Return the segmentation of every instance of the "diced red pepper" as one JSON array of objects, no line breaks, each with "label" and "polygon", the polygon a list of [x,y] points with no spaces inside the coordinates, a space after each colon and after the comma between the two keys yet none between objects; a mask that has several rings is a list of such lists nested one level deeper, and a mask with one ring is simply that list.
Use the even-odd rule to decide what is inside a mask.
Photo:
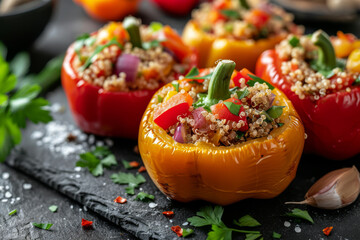
[{"label": "diced red pepper", "polygon": [[119,196],[115,199],[114,198],[114,202],[118,203],[123,204],[127,202],[127,199],[125,198],[123,198]]},{"label": "diced red pepper", "polygon": [[193,100],[191,97],[188,93],[178,93],[172,97],[167,101],[162,103],[160,107],[154,112],[154,121],[156,124],[164,129],[166,129],[178,122],[178,116],[180,116],[184,117],[190,114],[189,109],[189,108],[192,104]]},{"label": "diced red pepper", "polygon": [[143,166],[141,166],[138,170],[139,173],[147,171],[145,170],[147,169]]},{"label": "diced red pepper", "polygon": [[164,216],[170,219],[172,219],[174,216],[174,212],[172,211],[164,211],[163,214]]},{"label": "diced red pepper", "polygon": [[333,228],[332,225],[331,227],[327,227],[323,229],[323,233],[327,236],[329,236]]},{"label": "diced red pepper", "polygon": [[270,15],[264,11],[260,9],[253,9],[249,14],[245,16],[245,20],[250,23],[254,25],[256,28],[260,29],[267,23],[270,18]]},{"label": "diced red pepper", "polygon": [[81,224],[84,229],[92,229],[93,227],[93,221],[89,221],[82,218],[82,220]]},{"label": "diced red pepper", "polygon": [[252,75],[256,75],[254,74],[246,68],[243,68],[241,71],[236,74],[237,75],[232,78],[232,79],[234,83],[234,85],[239,87],[241,86],[240,81],[241,78],[244,78],[245,80],[245,85],[250,79],[251,81],[251,76],[250,78],[249,74]]},{"label": "diced red pepper", "polygon": [[173,231],[177,234],[178,237],[181,237],[183,233],[183,229],[179,226],[172,226],[171,229]]},{"label": "diced red pepper", "polygon": [[139,162],[135,161],[131,161],[129,164],[131,167],[136,168],[140,166]]}]

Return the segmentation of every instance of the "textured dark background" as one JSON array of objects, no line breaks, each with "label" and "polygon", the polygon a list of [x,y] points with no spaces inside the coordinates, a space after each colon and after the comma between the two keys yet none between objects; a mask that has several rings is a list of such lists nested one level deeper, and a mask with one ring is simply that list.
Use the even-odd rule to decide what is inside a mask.
[{"label": "textured dark background", "polygon": [[[124,170],[121,164],[106,171],[103,177],[95,178],[86,171],[75,169],[78,153],[88,150],[92,145],[107,143],[108,139],[96,138],[93,144],[93,137],[79,133],[73,122],[61,87],[56,87],[45,96],[52,102],[55,110],[57,106],[64,107],[64,111],[54,111],[55,122],[51,125],[43,125],[35,126],[30,124],[24,132],[23,142],[5,164],[0,165],[0,239],[134,239],[138,238],[177,239],[176,235],[170,230],[170,226],[186,224],[186,219],[194,214],[206,202],[195,202],[187,205],[168,200],[159,192],[145,173],[146,183],[141,186],[142,190],[155,195],[156,207],[151,208],[148,203],[133,201],[134,197],[125,195],[124,187],[112,183],[109,177],[113,172],[123,171],[136,172],[136,170]],[[281,233],[284,239],[360,239],[360,231],[358,224],[360,217],[359,201],[344,209],[332,211],[321,210],[309,207],[300,207],[308,210],[315,220],[315,224],[297,222],[282,215],[294,207],[282,204],[286,201],[301,200],[308,189],[316,180],[331,170],[354,165],[360,168],[359,156],[343,162],[328,161],[315,156],[304,156],[300,164],[297,177],[285,192],[275,199],[267,200],[258,200],[250,199],[225,207],[224,219],[226,224],[231,225],[233,219],[249,213],[263,224],[259,229],[264,235],[265,239],[270,239],[273,231]],[[90,19],[81,9],[69,0],[60,0],[52,20],[44,33],[31,50],[33,62],[32,69],[37,72],[48,59],[65,51],[67,47],[79,33],[94,31],[104,24]],[[182,18],[173,18],[159,11],[147,1],[142,2],[138,16],[142,18],[144,23],[159,21],[170,25],[181,31],[189,16]],[[114,139],[115,144],[112,148],[116,153],[118,161],[125,159],[129,161],[136,160],[140,161],[140,157],[133,152],[136,141]],[[359,21],[350,24],[342,25],[306,22],[309,32],[314,29],[322,28],[333,35],[339,29],[360,35]],[[48,222],[55,223],[50,232],[33,228],[30,222]],[[82,217],[94,221],[94,230],[82,230],[80,223]],[[68,132],[86,140],[67,144],[64,138]],[[130,202],[124,205],[115,204],[111,201],[118,195],[126,196]],[[193,239],[206,239],[207,228],[194,231]],[[177,216],[171,221],[163,217],[161,211],[173,210]],[[326,238],[322,233],[322,229],[328,226],[335,226],[332,235]],[[58,213],[53,213],[47,209],[51,205],[59,205]],[[18,214],[10,217],[6,214],[13,209],[18,209]],[[24,189],[25,182],[32,185],[32,189]],[[244,235],[234,235],[234,239],[244,239]],[[290,221],[291,227],[284,227],[284,221]],[[295,226],[300,227],[301,233],[294,232]],[[6,192],[10,193],[12,197],[5,197]]]}]

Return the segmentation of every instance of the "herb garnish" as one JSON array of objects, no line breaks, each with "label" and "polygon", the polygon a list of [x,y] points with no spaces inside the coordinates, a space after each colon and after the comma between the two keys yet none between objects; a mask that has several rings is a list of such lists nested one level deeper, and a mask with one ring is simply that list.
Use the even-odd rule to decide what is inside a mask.
[{"label": "herb garnish", "polygon": [[255,219],[249,215],[244,215],[246,216],[241,217],[238,221],[234,220],[234,224],[235,224],[241,227],[252,227],[261,226],[261,224]]},{"label": "herb garnish", "polygon": [[144,192],[139,192],[136,197],[135,200],[143,201],[144,202],[153,201],[155,197],[153,197],[155,196]]},{"label": "herb garnish", "polygon": [[291,38],[290,37],[289,44],[293,47],[297,47],[299,45],[300,41],[298,37],[294,36]]},{"label": "herb garnish", "polygon": [[103,173],[103,167],[107,168],[117,164],[117,162],[114,154],[111,153],[107,147],[96,147],[96,149],[92,151],[81,154],[80,155],[81,160],[80,160],[76,162],[76,166],[87,168],[90,172],[92,174],[96,177],[102,175]]},{"label": "herb garnish", "polygon": [[153,31],[151,32],[156,32],[162,29],[163,27],[163,25],[161,23],[157,22],[152,22],[149,26],[149,28]]},{"label": "herb garnish", "polygon": [[271,84],[260,78],[254,75],[248,74],[248,76],[252,79],[248,81],[247,84],[249,86],[253,87],[255,84],[257,82],[261,84],[265,83],[269,88],[271,90],[275,89],[274,88]]},{"label": "herb garnish", "polygon": [[271,107],[266,111],[269,116],[273,119],[275,119],[281,116],[283,112],[283,108],[285,108],[285,106],[273,106]]},{"label": "herb garnish", "polygon": [[48,223],[35,223],[33,222],[32,224],[34,227],[46,230],[49,230],[53,225],[54,224]]},{"label": "herb garnish", "polygon": [[194,231],[193,229],[188,228],[186,229],[181,229],[183,230],[182,235],[184,238],[192,234]]},{"label": "herb garnish", "polygon": [[172,85],[175,89],[176,92],[179,92],[179,83],[177,82],[173,83],[172,84]]},{"label": "herb garnish", "polygon": [[273,233],[272,237],[276,239],[280,239],[282,235],[276,232],[273,232]]},{"label": "herb garnish", "polygon": [[241,90],[236,92],[238,97],[239,100],[240,98],[240,100],[245,97],[249,95],[250,92],[249,91],[247,87],[246,86],[244,90]]},{"label": "herb garnish", "polygon": [[227,9],[223,9],[222,11],[221,9],[221,14],[230,19],[239,19],[241,17],[239,12],[237,10]]},{"label": "herb garnish", "polygon": [[224,104],[228,109],[231,113],[237,116],[239,116],[240,108],[241,110],[242,105],[238,105],[232,102],[223,102]]},{"label": "herb garnish", "polygon": [[52,212],[57,212],[58,206],[54,205],[53,205],[49,207],[49,210]]},{"label": "herb garnish", "polygon": [[88,46],[86,47],[92,46],[95,42],[96,41],[95,37],[91,37],[89,33],[85,33],[77,37],[77,38],[74,44],[74,49],[78,57],[81,58],[80,50],[81,50],[83,46]]},{"label": "herb garnish", "polygon": [[291,211],[290,213],[286,213],[286,216],[290,216],[291,217],[303,219],[309,221],[309,222],[314,223],[313,219],[312,218],[309,214],[308,211],[299,209],[297,208],[296,208],[292,210]]},{"label": "herb garnish", "polygon": [[160,104],[163,100],[163,96],[162,98],[160,95],[157,95],[158,104],[159,102]]},{"label": "herb garnish", "polygon": [[198,76],[200,73],[198,69],[199,68],[193,67],[188,73],[185,77],[187,79],[210,79],[213,73],[210,73],[204,76]]},{"label": "herb garnish", "polygon": [[353,85],[360,85],[360,76],[354,81]]},{"label": "herb garnish", "polygon": [[127,194],[134,195],[135,193],[135,188],[138,188],[140,184],[145,183],[146,181],[144,177],[140,174],[132,175],[134,174],[128,173],[120,172],[117,174],[112,174],[110,177],[114,183],[121,184],[128,184],[128,187],[125,188]]},{"label": "herb garnish", "polygon": [[146,50],[152,49],[157,47],[161,46],[161,42],[167,41],[164,39],[162,40],[154,40],[147,42],[143,42],[142,44],[142,48]]},{"label": "herb garnish", "polygon": [[17,213],[17,209],[15,209],[11,211],[7,214],[10,216],[11,216]]},{"label": "herb garnish", "polygon": [[117,41],[115,37],[114,37],[107,43],[106,44],[97,46],[95,50],[91,56],[87,59],[83,66],[80,67],[80,70],[83,71],[88,68],[93,61],[94,57],[106,48],[112,45],[116,45],[120,48],[123,49],[122,43],[121,45],[118,41]]}]

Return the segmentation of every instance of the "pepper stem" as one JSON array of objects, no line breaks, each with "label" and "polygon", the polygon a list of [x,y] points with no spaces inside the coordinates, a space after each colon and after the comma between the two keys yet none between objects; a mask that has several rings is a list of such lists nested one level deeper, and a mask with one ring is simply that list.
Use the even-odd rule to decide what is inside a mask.
[{"label": "pepper stem", "polygon": [[216,104],[220,101],[218,100],[224,100],[229,98],[230,96],[229,86],[231,77],[236,65],[234,61],[228,60],[221,60],[217,65],[214,71],[210,80],[208,91],[208,94],[205,100],[205,104],[209,106]]},{"label": "pepper stem", "polygon": [[239,0],[240,6],[245,9],[250,9],[250,7],[247,1],[248,0]]},{"label": "pepper stem", "polygon": [[130,16],[128,17],[126,17],[123,22],[123,26],[126,30],[128,32],[130,39],[131,44],[132,42],[133,47],[142,48],[142,41],[140,33],[140,24],[139,20],[134,17]]},{"label": "pepper stem", "polygon": [[317,30],[312,36],[312,41],[317,47],[318,45],[318,58],[316,64],[319,68],[320,69],[333,70],[336,66],[336,57],[333,45],[332,44],[329,37],[324,31],[320,30]]}]

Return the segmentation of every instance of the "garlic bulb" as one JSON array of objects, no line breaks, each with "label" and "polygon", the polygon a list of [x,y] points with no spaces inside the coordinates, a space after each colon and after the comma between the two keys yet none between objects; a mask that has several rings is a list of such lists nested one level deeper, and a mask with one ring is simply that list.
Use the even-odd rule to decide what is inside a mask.
[{"label": "garlic bulb", "polygon": [[305,200],[301,202],[287,202],[284,204],[306,204],[315,207],[326,209],[338,209],[346,206],[354,202],[357,198],[359,194],[360,190],[360,180],[359,173],[356,167],[354,166],[351,168],[345,168],[333,171],[325,175],[316,182],[308,191],[305,196]]}]

